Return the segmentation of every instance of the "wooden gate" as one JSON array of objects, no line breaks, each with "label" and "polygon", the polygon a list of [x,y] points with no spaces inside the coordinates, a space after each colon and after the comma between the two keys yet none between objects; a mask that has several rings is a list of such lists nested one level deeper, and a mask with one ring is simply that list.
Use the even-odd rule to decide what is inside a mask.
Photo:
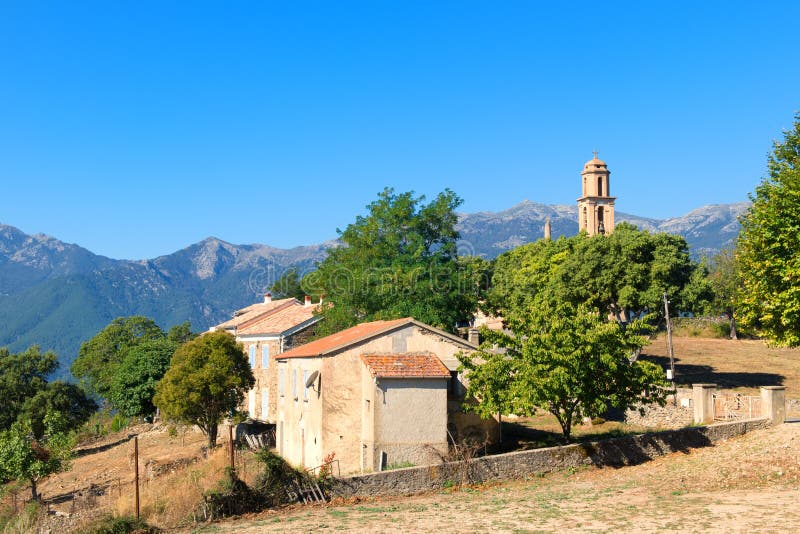
[{"label": "wooden gate", "polygon": [[719,393],[713,395],[714,417],[714,421],[732,421],[756,418],[761,416],[761,396],[749,396],[738,394],[725,394]]}]

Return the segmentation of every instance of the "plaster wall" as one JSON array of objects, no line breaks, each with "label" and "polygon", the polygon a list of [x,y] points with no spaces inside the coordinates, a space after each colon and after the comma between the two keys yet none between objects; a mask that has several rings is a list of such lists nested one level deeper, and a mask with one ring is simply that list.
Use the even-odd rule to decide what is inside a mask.
[{"label": "plaster wall", "polygon": [[[447,433],[448,416],[447,409],[447,379],[398,379],[378,378],[374,383],[373,389],[374,407],[374,420],[365,423],[374,423],[374,439],[371,464],[366,464],[366,470],[380,471],[383,460],[388,465],[408,462],[417,465],[427,465],[446,455],[448,450]],[[364,374],[369,374],[364,367]]]}]

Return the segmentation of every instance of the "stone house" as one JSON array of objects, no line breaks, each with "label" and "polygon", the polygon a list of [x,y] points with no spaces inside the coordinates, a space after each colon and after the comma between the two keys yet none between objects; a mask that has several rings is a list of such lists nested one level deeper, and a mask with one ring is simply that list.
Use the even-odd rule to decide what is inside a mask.
[{"label": "stone house", "polygon": [[294,348],[275,357],[278,371],[277,428],[276,442],[279,453],[291,463],[309,468],[320,466],[329,454],[334,453],[343,474],[377,471],[393,464],[410,463],[416,465],[439,463],[453,441],[469,436],[478,441],[496,441],[500,425],[494,420],[482,420],[476,415],[463,412],[464,377],[459,374],[456,353],[476,350],[476,346],[464,339],[409,318],[390,321],[376,321],[362,324]]},{"label": "stone house", "polygon": [[266,423],[276,423],[277,373],[272,357],[305,342],[313,332],[313,326],[321,319],[314,314],[319,305],[312,305],[308,296],[303,304],[294,298],[273,300],[268,293],[262,303],[257,303],[237,311],[232,319],[210,329],[213,330],[226,330],[235,336],[237,341],[243,344],[245,353],[248,357],[256,382],[254,387],[248,391],[245,403],[241,408],[246,410],[251,419]]}]

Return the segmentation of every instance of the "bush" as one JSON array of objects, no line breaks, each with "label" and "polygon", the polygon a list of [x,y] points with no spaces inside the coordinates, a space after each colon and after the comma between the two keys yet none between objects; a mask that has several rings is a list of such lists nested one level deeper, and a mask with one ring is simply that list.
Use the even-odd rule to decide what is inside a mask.
[{"label": "bush", "polygon": [[263,508],[259,495],[248,487],[243,481],[239,479],[232,468],[226,467],[224,478],[220,481],[217,488],[206,492],[203,501],[203,509],[200,515],[207,520],[211,520],[258,511]]},{"label": "bush", "polygon": [[286,488],[294,486],[303,474],[291,466],[280,456],[267,449],[262,449],[256,453],[257,460],[263,464],[263,470],[258,474],[254,483],[254,489],[266,507],[272,507],[287,502],[288,497]]},{"label": "bush", "polygon": [[91,524],[79,532],[82,534],[125,534],[129,533],[146,534],[161,532],[160,530],[154,527],[148,525],[143,521],[134,517],[124,516],[111,516],[109,515]]}]

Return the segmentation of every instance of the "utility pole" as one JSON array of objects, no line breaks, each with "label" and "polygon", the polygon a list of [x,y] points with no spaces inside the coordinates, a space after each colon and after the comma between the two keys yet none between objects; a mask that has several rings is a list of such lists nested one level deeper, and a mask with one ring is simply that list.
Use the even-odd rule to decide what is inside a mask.
[{"label": "utility pole", "polygon": [[667,339],[670,362],[670,370],[668,378],[672,381],[674,390],[675,370],[672,338],[672,334],[669,310],[669,302],[666,292],[663,295],[665,310],[665,314],[667,333]]},{"label": "utility pole", "polygon": [[235,473],[235,454],[233,436],[233,427],[232,423],[229,427],[229,435],[230,457],[230,467],[231,471]]}]

